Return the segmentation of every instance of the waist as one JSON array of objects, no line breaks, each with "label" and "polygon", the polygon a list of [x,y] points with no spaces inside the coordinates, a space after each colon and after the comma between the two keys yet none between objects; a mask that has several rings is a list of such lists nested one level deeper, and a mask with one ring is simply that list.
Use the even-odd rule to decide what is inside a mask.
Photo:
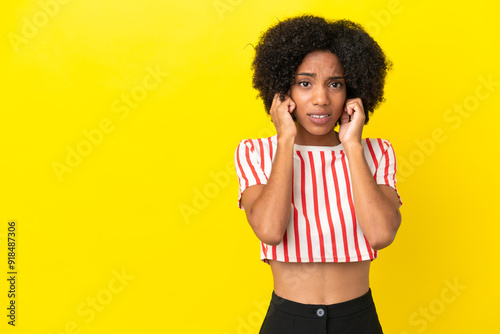
[{"label": "waist", "polygon": [[344,302],[358,297],[366,293],[369,289],[369,275],[370,261],[366,261],[346,263],[300,263],[269,261],[271,266],[274,282],[274,290],[277,295],[291,301],[308,304],[330,304]]},{"label": "waist", "polygon": [[286,313],[292,314],[297,316],[313,318],[324,317],[330,318],[339,317],[344,317],[374,306],[371,290],[369,288],[368,291],[360,296],[347,301],[330,304],[305,304],[292,301],[278,296],[273,290],[271,304],[274,308]]}]

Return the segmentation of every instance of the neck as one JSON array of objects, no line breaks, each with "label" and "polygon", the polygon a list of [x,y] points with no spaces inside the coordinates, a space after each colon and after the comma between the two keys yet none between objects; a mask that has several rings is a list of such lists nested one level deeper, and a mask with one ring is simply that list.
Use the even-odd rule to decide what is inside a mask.
[{"label": "neck", "polygon": [[340,144],[340,141],[338,137],[338,133],[332,129],[330,132],[323,135],[315,135],[308,132],[299,125],[297,127],[297,134],[295,138],[295,144],[309,146],[336,146]]}]

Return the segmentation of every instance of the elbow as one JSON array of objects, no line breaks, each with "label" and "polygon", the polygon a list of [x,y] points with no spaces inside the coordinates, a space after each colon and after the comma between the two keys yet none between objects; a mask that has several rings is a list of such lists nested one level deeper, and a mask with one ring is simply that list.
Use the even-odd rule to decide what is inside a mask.
[{"label": "elbow", "polygon": [[380,250],[387,247],[392,244],[395,238],[401,222],[401,218],[398,214],[398,216],[389,227],[373,235],[368,241],[371,247],[375,250]]},{"label": "elbow", "polygon": [[259,231],[255,231],[256,236],[260,239],[259,240],[268,245],[272,246],[276,246],[280,244],[282,242],[284,231],[283,232],[273,229],[265,229],[267,230]]},{"label": "elbow", "polygon": [[288,220],[281,217],[257,217],[252,214],[248,215],[248,220],[255,234],[260,241],[268,245],[273,246],[277,246],[282,242],[285,231],[287,226]]},{"label": "elbow", "polygon": [[389,246],[394,241],[395,237],[395,235],[388,235],[386,236],[380,236],[370,241],[369,242],[370,246],[375,250],[380,250]]},{"label": "elbow", "polygon": [[264,221],[257,225],[253,225],[253,229],[255,234],[259,240],[266,244],[271,246],[275,246],[279,245],[282,241],[285,231],[280,228],[281,224],[274,225]]},{"label": "elbow", "polygon": [[276,246],[280,244],[282,240],[282,238],[281,237],[271,236],[267,236],[264,238],[260,238],[261,241],[266,244],[270,246]]}]

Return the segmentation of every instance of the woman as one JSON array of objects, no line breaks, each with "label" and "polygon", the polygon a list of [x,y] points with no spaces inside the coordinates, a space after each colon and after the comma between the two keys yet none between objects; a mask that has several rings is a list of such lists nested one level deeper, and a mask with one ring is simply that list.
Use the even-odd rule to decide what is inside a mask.
[{"label": "woman", "polygon": [[393,148],[386,139],[362,139],[362,130],[373,110],[382,102],[385,77],[391,65],[378,45],[358,24],[344,20],[331,22],[315,16],[302,16],[280,22],[262,35],[255,52],[253,84],[260,94],[276,128],[278,134],[269,138],[241,140],[234,157],[240,186],[239,206],[246,211],[247,220],[261,243],[261,259],[270,265],[275,283],[269,308],[260,333],[382,333],[369,285],[370,262],[378,256],[378,250],[387,247],[394,239],[401,222],[399,209],[401,202],[396,189],[396,162]]}]

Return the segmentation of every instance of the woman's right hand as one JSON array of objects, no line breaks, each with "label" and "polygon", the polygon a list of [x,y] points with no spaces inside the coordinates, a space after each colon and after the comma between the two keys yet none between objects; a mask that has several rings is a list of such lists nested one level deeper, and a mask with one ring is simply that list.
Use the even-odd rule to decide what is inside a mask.
[{"label": "woman's right hand", "polygon": [[289,95],[285,95],[285,100],[283,101],[280,100],[280,93],[275,93],[272,104],[270,110],[270,114],[274,125],[277,131],[278,138],[289,138],[294,139],[296,135],[297,131],[294,121],[292,117],[292,113],[296,106],[295,102],[291,98]]},{"label": "woman's right hand", "polygon": [[263,242],[268,245],[278,245],[282,240],[286,229],[288,225],[291,212],[291,204],[293,180],[292,178],[294,161],[293,154],[294,142],[297,130],[291,114],[296,107],[295,102],[286,94],[284,101],[280,101],[280,94],[275,94],[270,110],[270,114],[278,135],[278,142],[275,155],[273,156],[272,169],[266,184],[259,184],[251,186],[245,189],[242,194],[241,201],[246,213],[248,221],[257,237]]}]

